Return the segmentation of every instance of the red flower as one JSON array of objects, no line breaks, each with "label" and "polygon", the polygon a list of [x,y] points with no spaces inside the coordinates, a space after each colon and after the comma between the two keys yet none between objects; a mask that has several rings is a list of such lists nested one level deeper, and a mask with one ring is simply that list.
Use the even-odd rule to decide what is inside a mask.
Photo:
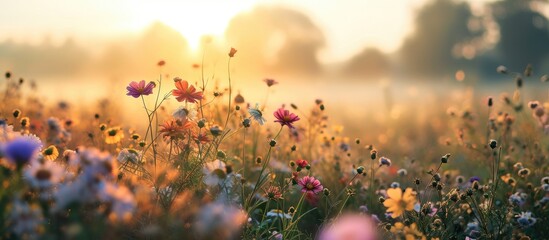
[{"label": "red flower", "polygon": [[172,90],[172,96],[173,94],[176,98],[178,102],[186,101],[187,102],[195,103],[203,99],[203,93],[199,91],[197,91],[195,87],[189,84],[187,81],[183,80],[175,81],[175,85],[177,89]]},{"label": "red flower", "polygon": [[210,142],[210,140],[207,135],[206,133],[201,133],[197,134],[193,134],[193,138],[195,141],[195,142],[203,144]]},{"label": "red flower", "polygon": [[292,172],[292,179],[296,181],[297,183],[298,180],[299,172]]},{"label": "red flower", "polygon": [[235,48],[231,48],[229,54],[228,52],[229,57],[232,57],[230,58],[234,57],[234,56],[237,51]]},{"label": "red flower", "polygon": [[296,164],[301,168],[305,168],[309,165],[307,161],[302,159],[298,159],[300,160],[296,160]]},{"label": "red flower", "polygon": [[294,114],[289,112],[289,110],[286,110],[282,108],[279,108],[278,110],[274,112],[274,116],[278,119],[274,121],[277,122],[279,122],[282,126],[286,125],[291,128],[295,128],[294,127],[292,124],[301,119],[296,115]]}]

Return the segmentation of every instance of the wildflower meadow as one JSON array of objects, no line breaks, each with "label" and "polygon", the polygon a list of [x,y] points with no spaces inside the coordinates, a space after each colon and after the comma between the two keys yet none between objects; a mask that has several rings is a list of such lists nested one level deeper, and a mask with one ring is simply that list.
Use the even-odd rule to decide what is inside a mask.
[{"label": "wildflower meadow", "polygon": [[[405,136],[410,141],[403,145],[399,130],[382,143],[344,136],[330,124],[329,103],[315,98],[311,109],[304,109],[293,103],[251,103],[232,89],[230,71],[223,90],[213,86],[203,77],[191,79],[184,76],[131,81],[125,89],[115,90],[121,95],[126,94],[141,111],[132,114],[145,127],[137,127],[117,120],[115,112],[104,104],[81,115],[75,115],[69,103],[44,105],[33,92],[36,86],[8,71],[3,78],[0,132],[0,179],[1,239],[325,239],[549,239],[546,229],[549,219],[549,170],[547,165],[549,121],[549,103],[523,96],[521,89],[525,81],[547,81],[547,76],[534,76],[530,67],[518,74],[501,66],[495,69],[503,79],[517,82],[512,95],[502,94],[500,98],[486,96],[469,109],[462,109],[459,103],[449,101],[441,103],[447,112],[432,114],[433,122],[444,122],[446,127],[432,128],[432,132],[420,132],[418,136]],[[281,80],[265,79],[263,92],[287,83]],[[226,65],[237,64],[238,51],[232,47],[226,57]],[[415,126],[393,122],[404,135]],[[265,110],[268,104],[274,104],[274,112]],[[157,65],[161,72],[165,62],[161,61]]]}]

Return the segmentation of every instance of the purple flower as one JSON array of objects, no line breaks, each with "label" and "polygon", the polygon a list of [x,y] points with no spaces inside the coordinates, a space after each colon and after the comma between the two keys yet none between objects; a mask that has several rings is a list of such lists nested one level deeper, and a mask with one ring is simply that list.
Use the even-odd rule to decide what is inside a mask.
[{"label": "purple flower", "polygon": [[38,151],[42,144],[36,139],[26,136],[22,136],[24,137],[19,137],[9,142],[3,146],[3,154],[7,159],[10,162],[19,166],[21,166],[29,162],[37,155]]},{"label": "purple flower", "polygon": [[133,81],[126,87],[127,91],[128,91],[126,95],[131,96],[135,98],[137,98],[143,95],[149,95],[153,93],[152,91],[155,86],[157,85],[153,82],[149,82],[146,86],[145,84],[145,80],[142,80],[138,83],[134,81]]},{"label": "purple flower", "polygon": [[469,179],[470,184],[471,183],[473,183],[475,181],[480,182],[480,177],[476,176],[472,177]]},{"label": "purple flower", "polygon": [[381,157],[379,160],[379,165],[380,167],[384,165],[387,165],[385,166],[390,167],[392,163],[391,160],[385,157]]}]

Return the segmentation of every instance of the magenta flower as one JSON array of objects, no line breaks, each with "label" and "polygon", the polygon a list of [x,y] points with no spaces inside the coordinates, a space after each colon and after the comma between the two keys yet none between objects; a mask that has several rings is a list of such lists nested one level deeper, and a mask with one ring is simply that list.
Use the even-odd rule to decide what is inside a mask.
[{"label": "magenta flower", "polygon": [[127,91],[128,91],[126,95],[131,96],[135,98],[137,98],[143,95],[149,95],[153,93],[152,91],[155,86],[157,85],[153,82],[149,82],[146,86],[145,84],[145,80],[142,80],[138,83],[134,81],[133,81],[126,87]]},{"label": "magenta flower", "polygon": [[286,110],[282,108],[279,108],[278,110],[274,112],[274,116],[278,119],[274,121],[277,122],[279,122],[282,126],[286,125],[291,128],[295,128],[294,127],[292,124],[301,119],[296,115],[294,114],[289,112],[289,110]]},{"label": "magenta flower", "polygon": [[304,193],[312,193],[316,194],[322,191],[323,189],[323,187],[319,180],[318,180],[313,177],[309,176],[306,176],[304,177],[298,181],[298,184],[302,187],[301,191]]}]

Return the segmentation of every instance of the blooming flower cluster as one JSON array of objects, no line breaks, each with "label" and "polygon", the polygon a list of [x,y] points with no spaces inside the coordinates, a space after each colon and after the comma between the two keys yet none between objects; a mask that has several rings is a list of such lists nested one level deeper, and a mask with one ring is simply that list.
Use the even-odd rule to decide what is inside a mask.
[{"label": "blooming flower cluster", "polygon": [[[292,239],[308,239],[313,236],[319,239],[548,239],[549,235],[543,229],[549,218],[549,177],[545,161],[549,153],[545,133],[547,125],[547,103],[532,101],[528,104],[533,117],[524,116],[522,84],[522,75],[501,67],[497,71],[507,76],[514,75],[517,87],[512,97],[503,96],[501,100],[482,101],[486,108],[477,114],[472,106],[462,107],[464,100],[447,112],[449,116],[418,111],[422,119],[429,119],[431,124],[409,124],[413,117],[399,118],[397,107],[389,112],[389,122],[383,114],[375,115],[381,127],[359,126],[370,131],[364,138],[347,135],[360,133],[351,126],[329,126],[332,115],[325,111],[327,102],[317,98],[309,111],[294,103],[270,111],[268,95],[280,83],[273,79],[264,79],[264,96],[232,95],[234,85],[217,81],[213,86],[207,77],[194,82],[176,78],[167,87],[163,80],[131,82],[126,88],[126,97],[139,105],[140,112],[131,113],[131,121],[124,121],[116,111],[118,102],[108,99],[100,101],[98,107],[75,113],[71,102],[61,101],[50,108],[31,96],[22,101],[7,96],[5,106],[17,106],[13,109],[0,108],[0,211],[5,213],[1,222],[2,237],[9,239],[74,238]],[[230,64],[238,51],[233,48],[228,53],[228,79],[232,71]],[[162,60],[155,64],[162,77],[166,76],[166,62]],[[191,65],[194,72],[204,64],[195,64]],[[454,97],[443,100],[450,106]],[[274,111],[271,120],[265,112]],[[18,94],[18,89],[7,89]]]}]

